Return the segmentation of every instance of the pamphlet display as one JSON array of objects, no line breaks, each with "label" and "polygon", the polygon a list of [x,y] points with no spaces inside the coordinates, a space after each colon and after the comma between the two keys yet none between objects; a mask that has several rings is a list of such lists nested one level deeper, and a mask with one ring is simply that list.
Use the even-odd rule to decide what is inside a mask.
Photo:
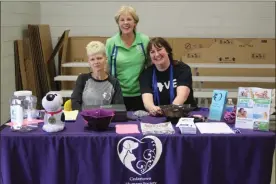
[{"label": "pamphlet display", "polygon": [[268,131],[269,129],[269,118],[270,114],[271,98],[272,90],[270,89],[256,88],[250,88],[240,87],[238,91],[237,109],[236,112],[236,122],[235,127],[238,128],[252,129],[255,130]]}]

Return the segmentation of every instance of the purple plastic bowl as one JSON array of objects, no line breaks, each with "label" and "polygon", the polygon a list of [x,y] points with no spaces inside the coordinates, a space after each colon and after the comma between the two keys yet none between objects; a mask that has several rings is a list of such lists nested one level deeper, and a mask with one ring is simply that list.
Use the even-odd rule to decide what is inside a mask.
[{"label": "purple plastic bowl", "polygon": [[101,109],[88,109],[90,110],[85,110],[81,112],[80,113],[83,118],[87,121],[88,127],[89,129],[97,131],[102,131],[107,130],[110,123],[115,114],[113,110]]}]

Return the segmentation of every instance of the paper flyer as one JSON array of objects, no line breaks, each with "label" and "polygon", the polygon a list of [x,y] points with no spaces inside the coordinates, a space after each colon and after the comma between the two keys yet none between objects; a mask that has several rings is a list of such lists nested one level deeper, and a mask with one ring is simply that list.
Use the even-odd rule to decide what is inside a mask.
[{"label": "paper flyer", "polygon": [[159,124],[145,123],[141,122],[140,125],[141,123],[141,128],[142,132],[144,135],[151,134],[174,134],[175,132],[175,131],[171,123],[172,122],[157,123]]},{"label": "paper flyer", "polygon": [[271,95],[272,89],[254,88],[244,87],[240,87],[238,91],[237,111],[236,112],[236,122],[235,127],[238,128],[252,129],[255,130],[268,131],[269,129],[269,119],[270,113],[271,99]]}]

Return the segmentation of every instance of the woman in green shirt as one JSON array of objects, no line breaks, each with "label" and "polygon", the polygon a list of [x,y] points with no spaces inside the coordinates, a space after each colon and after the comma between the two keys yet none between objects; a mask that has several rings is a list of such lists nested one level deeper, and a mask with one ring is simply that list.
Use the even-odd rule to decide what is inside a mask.
[{"label": "woman in green shirt", "polygon": [[142,101],[139,82],[139,78],[140,74],[145,67],[147,61],[147,57],[146,49],[149,41],[149,37],[143,34],[136,31],[136,27],[139,21],[139,18],[136,13],[135,9],[129,6],[122,6],[116,15],[115,20],[119,27],[119,32],[112,37],[107,39],[106,44],[106,50],[109,64],[110,68],[110,74],[117,78],[120,83],[124,99],[125,104],[128,111],[144,110],[144,106]]}]

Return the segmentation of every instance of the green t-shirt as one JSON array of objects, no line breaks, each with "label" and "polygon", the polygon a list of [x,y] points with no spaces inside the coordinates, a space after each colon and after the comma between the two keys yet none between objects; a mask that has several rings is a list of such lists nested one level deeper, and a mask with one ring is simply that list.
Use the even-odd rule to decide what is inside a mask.
[{"label": "green t-shirt", "polygon": [[[111,74],[119,80],[121,87],[123,95],[127,97],[137,96],[141,95],[140,90],[139,82],[139,78],[140,74],[144,68],[146,61],[146,49],[149,42],[149,37],[141,33],[136,32],[136,36],[134,41],[131,47],[127,48],[121,39],[120,35],[119,33],[110,38],[107,39],[106,44],[106,51],[111,72]],[[142,47],[143,44],[143,49]]]}]

